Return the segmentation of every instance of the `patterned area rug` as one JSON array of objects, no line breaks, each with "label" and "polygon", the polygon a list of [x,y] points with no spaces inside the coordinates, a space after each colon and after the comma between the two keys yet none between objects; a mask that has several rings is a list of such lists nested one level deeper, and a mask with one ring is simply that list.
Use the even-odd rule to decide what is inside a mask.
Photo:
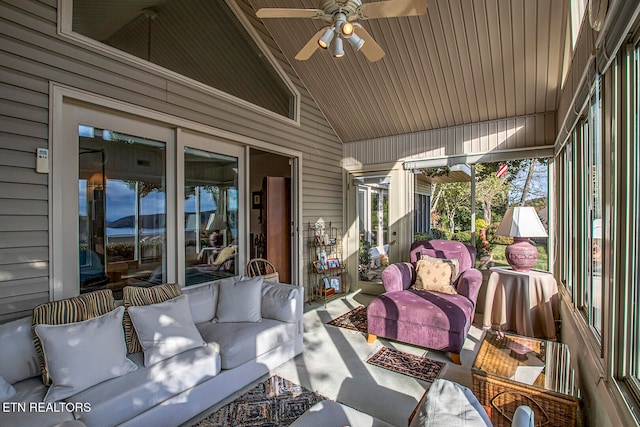
[{"label": "patterned area rug", "polygon": [[275,427],[288,426],[299,417],[308,409],[316,403],[327,398],[276,375],[270,378],[206,418],[197,423],[192,427]]},{"label": "patterned area rug", "polygon": [[446,363],[430,359],[426,357],[418,356],[406,353],[386,347],[383,347],[366,361],[367,363],[387,369],[396,372],[417,378],[425,381],[432,382],[438,377],[442,370],[446,365]]},{"label": "patterned area rug", "polygon": [[367,308],[364,306],[359,306],[346,313],[328,322],[328,324],[339,327],[357,331],[367,334]]}]

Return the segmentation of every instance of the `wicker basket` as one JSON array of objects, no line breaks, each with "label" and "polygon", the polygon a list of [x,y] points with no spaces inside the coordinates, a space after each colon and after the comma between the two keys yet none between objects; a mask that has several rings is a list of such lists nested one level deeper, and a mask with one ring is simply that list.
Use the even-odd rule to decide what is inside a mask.
[{"label": "wicker basket", "polygon": [[[553,391],[544,388],[544,376],[542,375],[531,385],[508,379],[513,373],[519,363],[517,359],[500,350],[502,344],[487,334],[476,359],[472,371],[473,391],[481,404],[490,407],[494,426],[510,426],[514,413],[518,406],[525,405],[531,407],[535,414],[535,426],[575,426],[578,404],[577,393],[566,394]],[[511,342],[521,342],[529,346],[536,352],[541,352],[540,341],[516,336],[509,336]]]}]

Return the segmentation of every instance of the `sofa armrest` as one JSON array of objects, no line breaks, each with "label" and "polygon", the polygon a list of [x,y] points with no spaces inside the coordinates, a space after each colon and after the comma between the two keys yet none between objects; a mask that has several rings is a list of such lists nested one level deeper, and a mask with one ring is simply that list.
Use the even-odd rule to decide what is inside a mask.
[{"label": "sofa armrest", "polygon": [[482,282],[483,278],[482,274],[479,270],[474,268],[470,268],[463,272],[458,279],[457,288],[457,293],[466,297],[473,302],[474,306],[475,306],[477,298]]},{"label": "sofa armrest", "polygon": [[301,322],[303,314],[304,290],[302,286],[297,286],[275,282],[265,281],[262,292],[262,303],[261,307],[262,313],[262,317],[292,323]]},{"label": "sofa armrest", "polygon": [[410,288],[415,281],[416,274],[415,273],[415,267],[410,263],[398,263],[388,266],[382,273],[382,280],[386,292],[402,291]]}]

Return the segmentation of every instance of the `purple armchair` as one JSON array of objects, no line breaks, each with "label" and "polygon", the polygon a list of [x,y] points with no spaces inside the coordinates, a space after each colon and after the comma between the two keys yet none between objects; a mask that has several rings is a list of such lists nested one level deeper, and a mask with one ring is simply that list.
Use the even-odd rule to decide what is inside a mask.
[{"label": "purple armchair", "polygon": [[[411,247],[410,263],[396,263],[386,268],[381,275],[386,292],[373,300],[368,307],[368,342],[373,343],[378,336],[429,348],[450,352],[452,361],[460,365],[460,353],[473,319],[478,292],[482,283],[482,273],[473,267],[476,256],[476,248],[456,241],[432,240],[421,242],[414,242]],[[454,285],[458,294],[452,295],[430,291],[409,289],[415,281],[416,274],[415,267],[422,254],[442,258],[455,258],[459,260],[460,273]]]}]

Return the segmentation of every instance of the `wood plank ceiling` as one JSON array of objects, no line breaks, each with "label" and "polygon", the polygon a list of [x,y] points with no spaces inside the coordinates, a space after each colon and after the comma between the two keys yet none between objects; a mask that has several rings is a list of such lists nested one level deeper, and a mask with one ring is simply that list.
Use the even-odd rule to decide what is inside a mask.
[{"label": "wood plank ceiling", "polygon": [[[297,51],[324,25],[322,21],[307,19],[263,19],[265,25],[344,143],[505,118],[555,111],[559,100],[563,66],[568,7],[568,0],[429,0],[425,16],[366,20],[361,23],[387,53],[382,60],[370,64],[362,54],[345,46],[345,57],[333,58],[327,51],[319,50],[307,61],[294,60]],[[244,0],[256,9],[264,7],[317,8],[320,0]]]}]

